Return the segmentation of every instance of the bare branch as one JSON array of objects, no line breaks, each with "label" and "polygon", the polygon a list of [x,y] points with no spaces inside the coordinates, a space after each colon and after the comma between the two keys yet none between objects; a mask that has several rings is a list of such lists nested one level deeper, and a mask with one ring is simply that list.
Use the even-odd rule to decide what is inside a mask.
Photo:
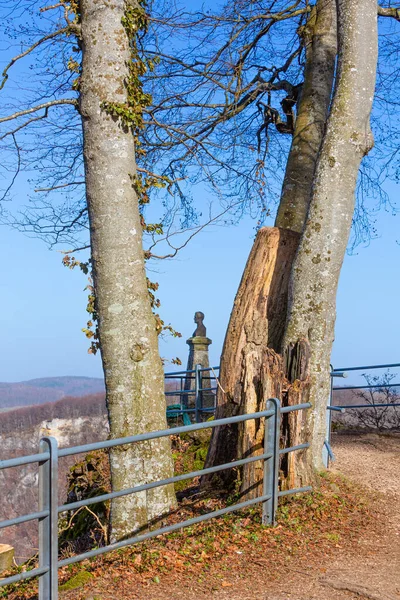
[{"label": "bare branch", "polygon": [[88,244],[83,246],[74,248],[64,251],[60,251],[61,253],[66,255],[90,249],[90,244]]},{"label": "bare branch", "polygon": [[[199,233],[205,228],[211,224],[216,222],[223,216],[241,203],[241,200],[230,205],[220,213],[214,217],[210,217],[206,222],[196,227],[170,233],[166,236],[155,241],[145,253],[147,258],[165,259],[170,258],[174,258],[178,253],[181,250]],[[165,241],[167,242],[169,246],[173,249],[172,253],[164,255],[156,255],[151,252],[151,249],[155,247],[159,243]],[[191,230],[193,231],[184,242],[179,246],[173,246],[169,240],[172,236],[182,234]]]},{"label": "bare branch", "polygon": [[48,108],[46,108],[44,114],[38,117],[33,117],[35,118],[30,119],[15,129],[7,132],[1,136],[0,137],[0,141],[11,135],[12,136],[19,131],[30,125],[32,123],[47,118],[48,114]]},{"label": "bare branch", "polygon": [[42,109],[46,109],[53,106],[62,105],[71,105],[77,108],[78,106],[78,101],[75,99],[58,99],[60,100],[55,100],[47,102],[25,110],[19,111],[9,116],[0,118],[0,123],[16,119],[22,116],[36,112]]},{"label": "bare branch", "polygon": [[46,188],[39,188],[33,190],[36,192],[48,192],[67,187],[71,186],[80,185],[84,185],[86,181],[72,181],[74,182],[70,182],[63,184]]},{"label": "bare branch", "polygon": [[13,141],[17,154],[17,167],[11,182],[6,189],[3,194],[0,198],[0,202],[5,200],[9,192],[13,186],[21,168],[21,156],[20,149],[17,143],[14,132],[12,135]]},{"label": "bare branch", "polygon": [[388,8],[382,7],[378,5],[378,16],[386,17],[390,17],[400,22],[400,8]]},{"label": "bare branch", "polygon": [[62,7],[65,5],[61,2],[56,4],[47,6],[42,8],[40,8],[40,13],[44,13],[44,12],[58,8]]},{"label": "bare branch", "polygon": [[63,28],[51,33],[37,41],[23,52],[13,58],[12,59],[5,68],[2,73],[3,79],[0,85],[0,90],[3,89],[6,82],[8,78],[8,72],[11,67],[19,60],[23,58],[29,54],[42,44],[60,35],[68,33],[77,33],[79,29],[79,26],[74,26],[70,25],[64,28]]}]

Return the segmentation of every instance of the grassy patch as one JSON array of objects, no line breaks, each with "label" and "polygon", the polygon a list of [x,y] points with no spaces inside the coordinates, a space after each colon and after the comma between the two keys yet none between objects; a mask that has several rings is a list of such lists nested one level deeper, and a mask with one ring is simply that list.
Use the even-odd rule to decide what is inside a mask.
[{"label": "grassy patch", "polygon": [[63,584],[59,586],[59,591],[66,591],[76,589],[82,587],[89,581],[94,577],[90,572],[84,570],[79,571]]},{"label": "grassy patch", "polygon": [[[172,436],[173,455],[175,468],[175,475],[179,475],[203,469],[204,464],[206,459],[209,445],[210,433],[207,431],[202,435],[191,437],[188,434],[180,436]],[[198,482],[197,478],[180,481],[175,483],[175,492],[182,492]]]}]

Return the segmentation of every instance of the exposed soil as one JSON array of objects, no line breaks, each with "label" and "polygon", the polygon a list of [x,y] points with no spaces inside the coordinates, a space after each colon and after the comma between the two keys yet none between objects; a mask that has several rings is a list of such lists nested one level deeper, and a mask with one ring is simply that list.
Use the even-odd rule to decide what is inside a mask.
[{"label": "exposed soil", "polygon": [[248,564],[244,578],[232,572],[227,579],[232,585],[223,589],[201,589],[192,582],[180,582],[181,589],[153,590],[139,597],[154,600],[165,600],[167,591],[169,598],[186,599],[208,597],[235,600],[309,600],[313,599],[326,600],[347,599],[400,600],[400,436],[396,437],[368,434],[357,436],[334,436],[333,445],[336,459],[331,468],[332,472],[339,473],[377,493],[379,505],[377,516],[380,521],[375,528],[369,528],[361,534],[356,543],[347,544],[345,540],[338,542],[336,554],[328,559],[314,554],[300,560],[298,565],[290,563],[274,582],[270,580],[267,569],[260,568],[260,564]]},{"label": "exposed soil", "polygon": [[[91,573],[91,579],[79,589],[61,592],[60,600],[193,600],[197,599],[268,600],[400,600],[400,437],[367,434],[362,436],[335,435],[332,443],[337,460],[331,466],[332,477],[322,480],[321,488],[311,500],[303,499],[282,507],[279,526],[274,529],[262,529],[248,517],[213,525],[212,537],[207,538],[207,528],[195,529],[198,545],[189,540],[189,545],[177,549],[177,540],[154,540],[147,550],[137,549],[114,558],[104,557],[101,562],[86,567]],[[9,598],[35,598],[34,594],[20,596],[13,594]],[[61,578],[65,581],[69,578],[64,571]]]}]

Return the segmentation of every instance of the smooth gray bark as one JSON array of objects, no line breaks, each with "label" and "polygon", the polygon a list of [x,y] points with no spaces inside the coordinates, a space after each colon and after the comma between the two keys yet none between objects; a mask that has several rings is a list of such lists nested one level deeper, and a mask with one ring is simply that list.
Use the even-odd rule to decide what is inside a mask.
[{"label": "smooth gray bark", "polygon": [[[336,0],[318,0],[301,34],[306,44],[306,62],[302,92],[298,107],[294,134],[287,165],[276,222],[277,229],[262,229],[258,233],[247,263],[231,314],[222,354],[220,375],[221,387],[217,394],[218,416],[224,417],[245,412],[260,411],[266,402],[259,389],[278,395],[283,403],[300,401],[299,390],[287,392],[288,386],[282,378],[284,369],[276,367],[280,359],[269,350],[280,351],[285,328],[289,277],[309,206],[318,153],[323,139],[332,95],[337,47],[336,18]],[[213,430],[207,466],[235,459],[259,446],[263,436],[263,424],[248,422],[236,428],[225,427]],[[290,456],[290,464],[282,465],[286,488],[301,485],[309,480],[310,469],[305,468],[305,457],[296,452]],[[254,494],[261,493],[261,488],[253,483],[262,478],[253,464],[241,471],[242,493],[252,486]],[[298,439],[302,426],[300,422],[302,415],[295,413],[295,417],[289,420],[283,433],[287,441],[294,444],[304,441]],[[228,472],[220,476],[224,485],[230,485],[233,474]],[[263,381],[266,377],[275,381]]]},{"label": "smooth gray bark", "polygon": [[312,196],[307,220],[293,268],[289,290],[288,318],[283,347],[285,353],[300,340],[306,340],[311,350],[309,398],[313,406],[308,423],[313,468],[322,469],[322,448],[326,431],[325,418],[330,385],[329,368],[336,314],[336,294],[340,272],[350,232],[354,208],[355,187],[361,160],[373,146],[373,140],[370,125],[370,116],[374,94],[377,62],[377,0],[338,0],[338,36],[339,56],[336,88],[326,132],[317,164]]},{"label": "smooth gray bark", "polygon": [[279,207],[275,222],[275,226],[299,232],[303,231],[311,196],[311,192],[317,158],[325,130],[332,94],[337,49],[336,6],[335,0],[318,0],[312,11],[307,23],[300,34],[303,38],[306,49],[306,61],[301,96],[298,104],[296,122],[290,152],[288,158]]},{"label": "smooth gray bark", "polygon": [[[130,50],[128,37],[122,24],[125,8],[124,0],[80,0],[83,56],[80,96],[80,111],[82,116],[84,139],[84,157],[94,279],[99,319],[99,331],[111,432],[113,438],[166,428],[166,422],[163,371],[158,349],[158,341],[147,288],[138,200],[130,177],[136,173],[134,137],[131,132],[102,108],[104,102],[127,103],[126,81],[129,75]],[[112,486],[116,490],[171,476],[173,471],[169,440],[165,438],[136,446],[122,447],[111,452]],[[113,502],[111,513],[112,539],[119,539],[169,510],[175,502],[172,486],[124,497]]]}]

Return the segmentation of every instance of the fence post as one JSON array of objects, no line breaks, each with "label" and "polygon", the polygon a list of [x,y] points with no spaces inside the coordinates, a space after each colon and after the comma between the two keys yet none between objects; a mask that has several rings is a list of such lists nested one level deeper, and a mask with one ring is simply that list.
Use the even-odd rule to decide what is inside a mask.
[{"label": "fence post", "polygon": [[332,405],[333,393],[333,379],[334,377],[333,372],[334,370],[332,364],[330,366],[330,388],[329,399],[327,407],[326,416],[326,437],[323,448],[323,462],[326,468],[328,468],[331,457],[330,455],[331,449],[331,428],[332,418],[331,411],[329,407]]},{"label": "fence post", "polygon": [[265,419],[264,444],[264,454],[271,453],[271,458],[264,459],[263,494],[271,497],[263,502],[262,517],[263,525],[275,525],[276,513],[278,501],[279,455],[280,425],[280,400],[273,398],[267,401],[266,410],[274,409],[274,414]]},{"label": "fence post", "polygon": [[201,389],[202,387],[201,368],[201,364],[196,364],[195,367],[195,418],[197,424],[201,421],[202,395],[202,391]]},{"label": "fence post", "polygon": [[58,447],[57,440],[53,437],[45,437],[40,440],[40,453],[46,452],[50,452],[50,458],[39,464],[39,510],[48,510],[50,514],[39,521],[39,567],[48,567],[49,570],[39,578],[39,600],[58,600]]}]

